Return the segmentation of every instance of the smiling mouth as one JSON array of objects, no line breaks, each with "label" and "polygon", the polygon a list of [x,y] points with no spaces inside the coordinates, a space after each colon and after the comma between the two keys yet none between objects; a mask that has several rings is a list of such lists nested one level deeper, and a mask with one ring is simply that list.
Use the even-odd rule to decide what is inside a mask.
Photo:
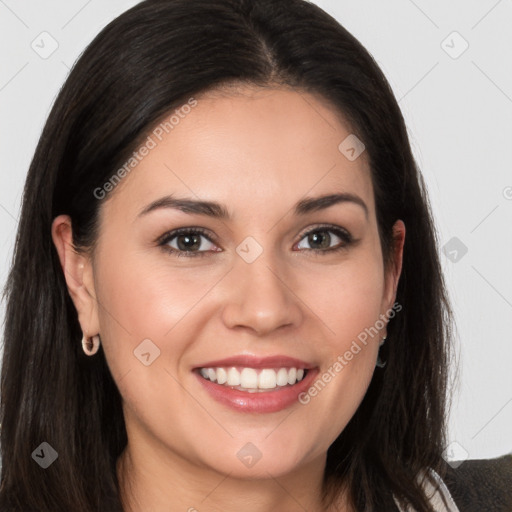
[{"label": "smiling mouth", "polygon": [[269,368],[257,369],[249,367],[216,367],[212,368],[198,368],[199,375],[206,380],[231,389],[253,393],[273,391],[277,391],[286,388],[290,388],[304,379],[308,372],[308,369],[295,367],[285,368]]}]

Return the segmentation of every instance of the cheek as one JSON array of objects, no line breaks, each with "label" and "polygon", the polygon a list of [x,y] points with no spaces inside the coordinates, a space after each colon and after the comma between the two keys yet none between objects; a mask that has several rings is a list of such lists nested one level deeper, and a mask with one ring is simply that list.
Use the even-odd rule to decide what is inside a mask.
[{"label": "cheek", "polygon": [[[128,414],[152,428],[167,426],[167,436],[173,430],[168,427],[172,420],[172,415],[181,410],[188,411],[191,406],[194,411],[195,403],[182,389],[179,383],[181,376],[179,369],[183,356],[197,337],[199,328],[194,320],[194,307],[211,287],[211,283],[167,265],[163,258],[157,265],[149,258],[134,251],[128,256],[128,250],[125,257],[119,258],[111,251],[103,266],[99,263],[101,279],[98,288],[98,298],[104,307],[100,307],[100,327],[106,359],[110,370],[120,390]],[[168,401],[172,396],[172,406]]]},{"label": "cheek", "polygon": [[378,264],[348,267],[333,274],[333,282],[324,288],[324,292],[317,291],[315,295],[308,298],[311,302],[321,306],[319,317],[329,326],[324,339],[323,356],[324,362],[317,377],[302,399],[308,411],[308,422],[311,432],[318,432],[317,446],[325,449],[335,440],[354,415],[365,395],[375,370],[375,364],[381,333],[375,326],[379,318],[383,287],[382,282],[382,275]]},{"label": "cheek", "polygon": [[[315,286],[304,301],[309,304],[315,304],[315,312],[326,325],[323,352],[324,363],[316,380],[308,391],[304,399],[311,411],[312,425],[320,431],[328,432],[332,441],[346,425],[363,399],[374,372],[379,341],[381,337],[379,317],[384,287],[382,262],[378,251],[359,252],[357,257],[340,265],[332,266],[328,278],[326,274],[312,275]],[[331,411],[331,424],[327,427],[322,421],[326,411]]]},{"label": "cheek", "polygon": [[140,347],[149,347],[151,361],[154,353],[159,356],[150,367],[166,367],[175,374],[180,364],[182,356],[199,336],[199,331],[204,322],[197,321],[198,315],[204,315],[203,305],[208,301],[202,301],[214,285],[222,276],[226,269],[213,268],[199,271],[193,268],[177,268],[176,263],[162,255],[155,256],[127,248],[123,251],[112,246],[103,250],[104,258],[98,257],[98,278],[97,289],[99,305],[100,331],[106,356],[113,375],[119,377],[134,369],[138,371],[142,365],[136,358]]},{"label": "cheek", "polygon": [[119,250],[117,255],[113,247],[104,249],[98,263],[99,287],[99,296],[106,308],[100,308],[100,313],[106,325],[115,323],[115,329],[131,333],[135,336],[143,336],[147,337],[151,334],[161,338],[182,318],[186,315],[207,291],[214,276],[205,280],[203,276],[199,279],[192,269],[181,269],[173,266],[171,258],[153,248],[146,252],[127,247],[125,251]]},{"label": "cheek", "polygon": [[329,329],[332,349],[338,354],[345,351],[353,340],[375,324],[379,317],[383,297],[384,287],[383,267],[378,255],[370,252],[365,253],[360,252],[356,258],[338,265],[334,265],[326,272],[325,270],[309,277],[310,288],[307,294],[307,303],[312,305],[315,312]]}]

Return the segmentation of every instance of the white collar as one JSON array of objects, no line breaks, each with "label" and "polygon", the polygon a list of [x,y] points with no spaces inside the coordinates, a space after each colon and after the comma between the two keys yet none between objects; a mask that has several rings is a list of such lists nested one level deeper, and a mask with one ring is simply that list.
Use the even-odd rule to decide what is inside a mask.
[{"label": "white collar", "polygon": [[[429,471],[431,476],[437,484],[435,488],[428,478],[423,478],[423,473],[418,476],[417,480],[422,484],[430,503],[435,511],[436,512],[460,512],[444,482],[438,474],[434,470],[430,469]],[[405,509],[400,506],[395,497],[394,498],[395,502],[400,512],[414,512],[414,509],[408,507]]]}]

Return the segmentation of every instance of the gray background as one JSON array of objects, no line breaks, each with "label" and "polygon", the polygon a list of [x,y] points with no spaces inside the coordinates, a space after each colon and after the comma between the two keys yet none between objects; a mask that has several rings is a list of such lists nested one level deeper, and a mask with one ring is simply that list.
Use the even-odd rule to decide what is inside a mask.
[{"label": "gray background", "polygon": [[[426,180],[439,231],[441,258],[456,316],[457,328],[456,347],[460,368],[449,421],[450,444],[446,452],[446,459],[484,458],[512,452],[512,269],[512,30],[512,0],[461,1],[389,0],[385,2],[357,0],[316,0],[318,4],[342,23],[372,54],[390,81],[407,123],[414,153]],[[111,19],[138,2],[122,0],[78,0],[28,1],[0,0],[0,285],[4,284],[12,252],[24,180],[35,146],[52,103],[72,64],[90,41]],[[0,318],[3,322],[5,306],[2,302]]]}]

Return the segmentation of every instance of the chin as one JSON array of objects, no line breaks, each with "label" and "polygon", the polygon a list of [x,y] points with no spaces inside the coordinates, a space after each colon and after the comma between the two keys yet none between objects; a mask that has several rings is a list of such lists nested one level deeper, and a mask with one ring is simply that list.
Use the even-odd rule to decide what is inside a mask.
[{"label": "chin", "polygon": [[245,479],[267,479],[271,476],[277,478],[294,472],[301,466],[306,465],[312,461],[311,448],[308,454],[305,449],[305,442],[297,440],[298,446],[293,446],[282,437],[278,436],[273,440],[264,439],[268,432],[256,439],[256,436],[252,436],[253,441],[247,441],[231,440],[230,445],[219,446],[215,453],[210,452],[206,464],[216,471],[234,478]]}]

